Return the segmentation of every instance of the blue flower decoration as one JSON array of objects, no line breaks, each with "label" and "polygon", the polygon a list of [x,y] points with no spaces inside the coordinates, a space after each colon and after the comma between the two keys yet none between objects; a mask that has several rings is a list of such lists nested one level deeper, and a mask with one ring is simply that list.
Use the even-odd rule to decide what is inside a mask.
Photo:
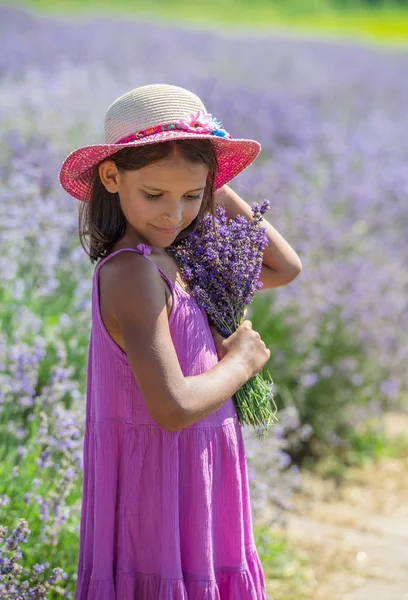
[{"label": "blue flower decoration", "polygon": [[217,120],[213,115],[211,121],[213,122],[217,129],[219,129],[223,127],[223,123],[222,122]]},{"label": "blue flower decoration", "polygon": [[222,122],[217,120],[213,115],[211,120],[215,127],[211,132],[211,134],[212,134],[219,137],[230,137],[229,133],[223,128],[223,124]]},{"label": "blue flower decoration", "polygon": [[214,129],[216,130],[212,130],[211,133],[216,136],[223,137],[228,137],[229,134],[223,129]]}]

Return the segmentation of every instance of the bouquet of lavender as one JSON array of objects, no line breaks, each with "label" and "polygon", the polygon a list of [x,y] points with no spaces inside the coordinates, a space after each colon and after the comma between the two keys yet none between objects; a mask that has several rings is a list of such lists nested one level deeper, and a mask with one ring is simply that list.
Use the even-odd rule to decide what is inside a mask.
[{"label": "bouquet of lavender", "polygon": [[[209,322],[223,337],[228,337],[234,333],[244,319],[246,306],[250,304],[256,291],[262,287],[259,277],[262,266],[263,251],[267,244],[266,229],[260,226],[262,216],[269,208],[269,202],[265,199],[261,206],[256,203],[252,203],[252,221],[248,221],[244,216],[238,215],[235,219],[227,220],[225,209],[221,205],[216,206],[215,231],[211,214],[205,215],[196,231],[167,249],[177,262],[184,280],[188,283],[192,295],[199,305],[206,310]],[[247,424],[256,428],[259,437],[265,437],[270,426],[276,418],[277,410],[272,393],[273,381],[269,373],[264,377],[260,372],[245,383],[234,395],[234,402],[240,424]]]}]

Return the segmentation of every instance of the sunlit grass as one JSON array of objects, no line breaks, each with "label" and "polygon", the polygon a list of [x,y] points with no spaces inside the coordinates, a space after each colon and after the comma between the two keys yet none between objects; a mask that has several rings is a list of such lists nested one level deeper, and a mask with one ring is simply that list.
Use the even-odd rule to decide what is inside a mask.
[{"label": "sunlit grass", "polygon": [[378,42],[390,45],[403,45],[408,43],[408,11],[391,8],[374,9],[368,10],[362,8],[335,10],[322,1],[306,4],[293,1],[287,4],[255,0],[251,2],[236,0],[208,0],[191,3],[185,0],[140,0],[136,3],[132,0],[118,0],[114,3],[106,0],[90,0],[86,2],[79,0],[21,0],[19,4],[36,11],[57,14],[93,14],[138,15],[146,18],[151,17],[170,22],[183,23],[207,28],[226,29],[239,28],[274,29],[322,37],[359,39],[369,42]]},{"label": "sunlit grass", "polygon": [[308,561],[307,557],[305,553],[294,548],[291,543],[284,535],[265,527],[254,526],[254,537],[257,549],[262,565],[264,573],[267,593],[276,600],[290,600],[293,598],[300,600],[306,600],[307,596],[305,590],[305,585],[307,581],[306,572]]}]

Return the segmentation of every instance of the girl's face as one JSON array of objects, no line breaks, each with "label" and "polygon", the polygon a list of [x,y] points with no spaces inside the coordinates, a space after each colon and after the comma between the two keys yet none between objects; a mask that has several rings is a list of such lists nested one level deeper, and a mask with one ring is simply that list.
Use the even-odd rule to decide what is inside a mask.
[{"label": "girl's face", "polygon": [[[125,236],[127,242],[136,244],[143,243],[155,247],[165,248],[173,242],[179,232],[190,224],[199,213],[207,180],[208,168],[205,164],[188,162],[177,149],[166,158],[134,171],[119,172],[114,162],[106,159],[100,166],[99,171],[102,182],[111,193],[118,192],[122,209],[128,223]],[[166,232],[159,228],[171,230]]]}]

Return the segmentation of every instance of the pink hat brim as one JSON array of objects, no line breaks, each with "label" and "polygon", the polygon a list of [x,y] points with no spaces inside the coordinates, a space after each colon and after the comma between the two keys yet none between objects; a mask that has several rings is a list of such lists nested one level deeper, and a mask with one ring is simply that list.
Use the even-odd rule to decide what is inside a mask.
[{"label": "pink hat brim", "polygon": [[215,189],[219,189],[251,164],[257,157],[262,147],[257,141],[245,139],[235,139],[220,137],[209,134],[198,134],[177,130],[157,133],[146,138],[142,138],[134,142],[123,144],[101,144],[85,146],[78,149],[69,154],[61,166],[59,179],[62,187],[72,196],[86,203],[90,197],[92,189],[92,177],[93,167],[101,161],[108,158],[123,148],[134,146],[145,145],[175,139],[211,139],[216,149],[219,166],[215,182]]}]

